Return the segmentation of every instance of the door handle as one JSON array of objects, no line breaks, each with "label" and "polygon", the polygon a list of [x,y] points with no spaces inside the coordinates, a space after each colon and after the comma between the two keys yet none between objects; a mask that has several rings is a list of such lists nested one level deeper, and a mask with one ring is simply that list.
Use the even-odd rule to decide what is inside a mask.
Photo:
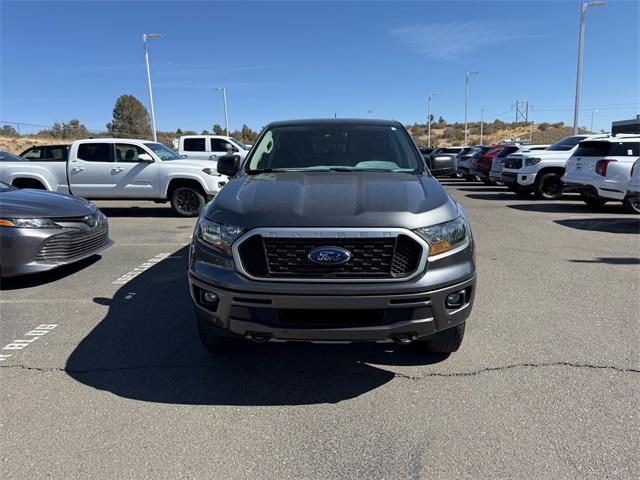
[{"label": "door handle", "polygon": [[112,169],[112,172],[117,173],[121,172],[125,169],[121,167],[117,167]]},{"label": "door handle", "polygon": [[85,168],[83,167],[73,167],[72,170],[72,172],[80,172],[85,170]]}]

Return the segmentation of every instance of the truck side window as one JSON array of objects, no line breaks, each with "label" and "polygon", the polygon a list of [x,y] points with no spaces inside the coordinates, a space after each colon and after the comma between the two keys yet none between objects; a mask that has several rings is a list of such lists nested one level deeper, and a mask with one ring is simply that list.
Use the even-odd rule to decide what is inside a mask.
[{"label": "truck side window", "polygon": [[67,158],[67,154],[66,147],[60,146],[53,147],[45,147],[45,159],[52,161],[65,161]]},{"label": "truck side window", "polygon": [[140,154],[147,153],[144,149],[138,146],[130,144],[115,144],[116,162],[139,162],[138,157]]},{"label": "truck side window", "polygon": [[183,149],[184,151],[199,152],[206,152],[206,145],[205,138],[184,138]]},{"label": "truck side window", "polygon": [[216,152],[223,152],[227,150],[227,145],[231,145],[235,153],[239,150],[229,142],[223,139],[216,138],[212,138],[211,141],[211,151]]},{"label": "truck side window", "polygon": [[39,160],[42,158],[42,154],[44,149],[39,147],[32,147],[25,152],[21,156],[30,160]]},{"label": "truck side window", "polygon": [[107,143],[83,143],[78,146],[77,158],[81,160],[92,162],[113,162],[114,160],[112,152],[111,144]]}]

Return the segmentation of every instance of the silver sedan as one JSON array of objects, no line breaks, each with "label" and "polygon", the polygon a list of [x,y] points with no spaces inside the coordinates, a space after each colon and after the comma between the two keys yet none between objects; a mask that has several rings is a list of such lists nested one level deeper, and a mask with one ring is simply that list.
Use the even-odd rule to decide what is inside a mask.
[{"label": "silver sedan", "polygon": [[107,248],[114,242],[110,241],[107,217],[93,204],[81,198],[59,193],[29,189],[20,190],[0,181],[0,275],[4,277],[14,276],[44,271],[75,262],[94,255]]}]

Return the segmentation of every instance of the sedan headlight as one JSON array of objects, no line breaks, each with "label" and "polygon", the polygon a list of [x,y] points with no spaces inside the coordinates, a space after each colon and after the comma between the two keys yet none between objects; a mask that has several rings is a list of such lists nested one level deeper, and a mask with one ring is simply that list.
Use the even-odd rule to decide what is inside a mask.
[{"label": "sedan headlight", "polygon": [[0,218],[0,226],[4,227],[25,228],[41,229],[50,228],[62,228],[52,221],[48,219],[44,218]]},{"label": "sedan headlight", "polygon": [[467,241],[467,230],[466,223],[463,216],[460,216],[452,221],[428,227],[420,228],[414,231],[429,244],[429,256],[438,255],[450,251],[463,244]]},{"label": "sedan headlight", "polygon": [[244,229],[240,227],[231,225],[225,225],[210,221],[203,218],[199,220],[197,231],[198,238],[207,244],[227,254],[231,254],[231,245],[244,231]]},{"label": "sedan headlight", "polygon": [[541,159],[542,158],[536,157],[527,157],[529,158],[525,158],[525,166],[532,166],[537,164],[540,163]]}]

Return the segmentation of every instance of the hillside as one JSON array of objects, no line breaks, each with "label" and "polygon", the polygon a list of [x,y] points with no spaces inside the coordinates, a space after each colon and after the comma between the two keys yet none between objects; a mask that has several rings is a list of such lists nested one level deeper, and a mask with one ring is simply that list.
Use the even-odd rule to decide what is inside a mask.
[{"label": "hillside", "polygon": [[[485,123],[483,129],[483,144],[490,144],[498,143],[506,139],[528,141],[531,134],[531,141],[535,144],[549,144],[572,134],[572,128],[561,123],[547,123],[533,124],[533,131],[530,124],[517,123],[507,123],[499,121],[490,123]],[[432,137],[431,145],[441,147],[462,145],[464,141],[464,124],[459,123],[449,124],[432,123],[431,133]],[[405,126],[419,146],[427,146],[428,142],[427,125],[421,124],[415,124]],[[468,123],[468,132],[469,136],[468,143],[472,145],[480,143],[480,126],[479,122]],[[579,133],[587,133],[582,128]]]}]

